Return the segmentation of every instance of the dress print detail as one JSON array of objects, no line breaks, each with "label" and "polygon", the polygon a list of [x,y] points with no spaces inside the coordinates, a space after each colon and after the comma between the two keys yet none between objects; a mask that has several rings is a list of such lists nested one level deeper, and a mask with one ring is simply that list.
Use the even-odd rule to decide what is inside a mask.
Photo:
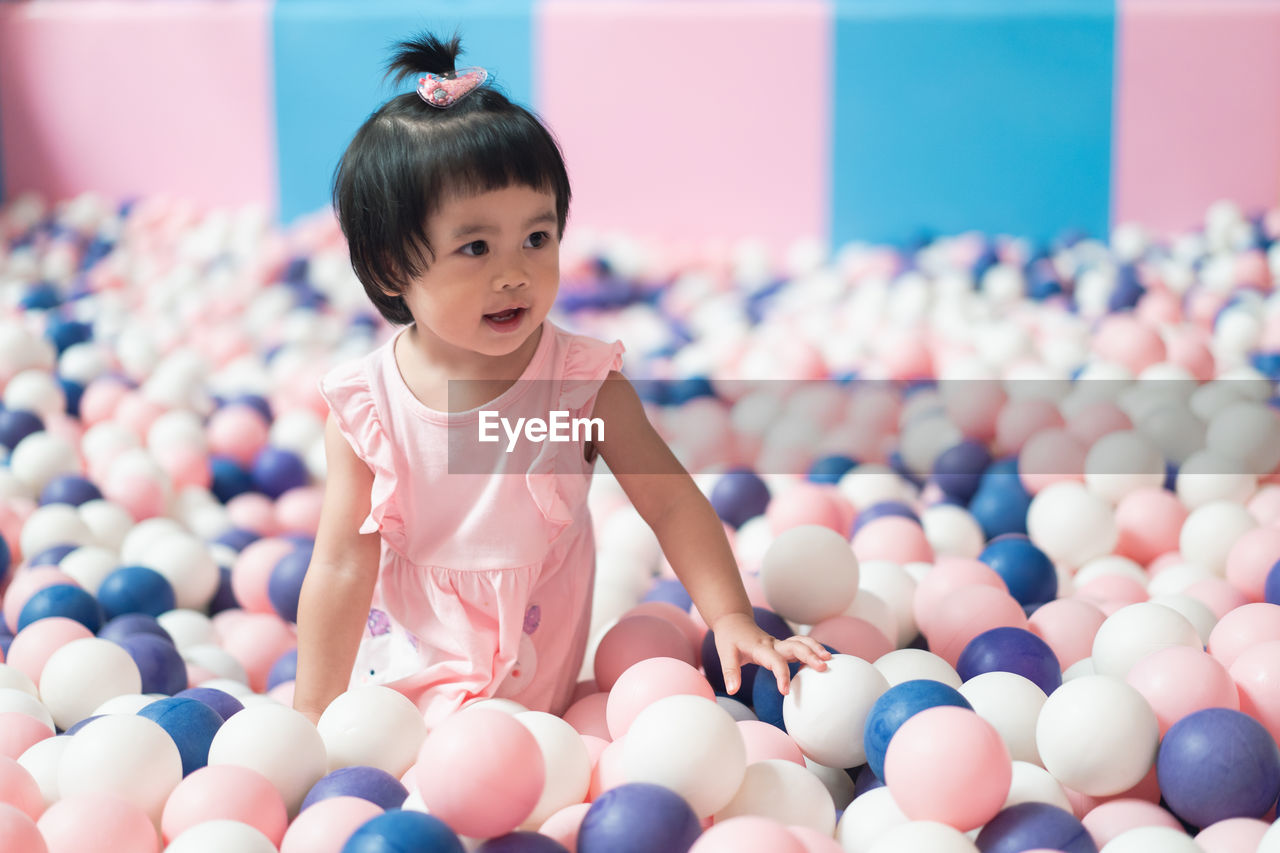
[{"label": "dress print detail", "polygon": [[379,636],[389,633],[391,628],[390,617],[385,611],[376,608],[372,608],[369,612],[367,623],[367,627],[371,636]]},{"label": "dress print detail", "polygon": [[541,619],[541,611],[540,606],[535,604],[530,606],[526,611],[523,623],[523,633],[527,635],[531,635],[538,629]]}]

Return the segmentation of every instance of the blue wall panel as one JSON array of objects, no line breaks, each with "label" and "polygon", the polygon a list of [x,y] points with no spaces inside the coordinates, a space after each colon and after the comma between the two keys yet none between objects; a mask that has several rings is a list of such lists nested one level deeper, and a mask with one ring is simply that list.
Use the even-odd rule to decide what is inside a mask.
[{"label": "blue wall panel", "polygon": [[483,65],[492,73],[491,81],[517,102],[531,107],[533,91],[531,5],[527,0],[468,0],[464,3],[447,0],[368,0],[278,0],[274,11],[273,32],[281,217],[286,222],[329,204],[332,174],[339,157],[362,122],[386,100],[417,85],[410,79],[397,88],[383,77],[393,44],[425,30],[447,39],[457,30],[463,39],[459,65]]},{"label": "blue wall panel", "polygon": [[855,239],[901,243],[926,233],[947,234],[974,229],[1046,240],[1071,227],[1102,237],[1108,233],[1115,22],[1114,0],[835,0],[832,245]]}]

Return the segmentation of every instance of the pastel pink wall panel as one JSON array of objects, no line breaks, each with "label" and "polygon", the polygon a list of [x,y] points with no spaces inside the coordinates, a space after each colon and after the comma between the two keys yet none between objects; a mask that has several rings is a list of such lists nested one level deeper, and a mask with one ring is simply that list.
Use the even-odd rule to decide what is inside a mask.
[{"label": "pastel pink wall panel", "polygon": [[275,207],[276,179],[268,0],[189,0],[181,3],[67,2],[0,5],[0,129],[6,191],[10,196],[31,189],[58,200],[91,190],[113,197],[158,194],[214,205],[260,202]]},{"label": "pastel pink wall panel", "polygon": [[571,221],[575,226],[618,231],[680,245],[754,235],[779,250],[800,236],[826,237],[829,207],[831,54],[830,6],[818,0],[780,2],[548,0],[535,9],[535,105],[562,143],[574,189]]},{"label": "pastel pink wall panel", "polygon": [[1272,207],[1280,198],[1280,0],[1122,0],[1119,23],[1115,147],[1113,157],[1113,222],[1137,221],[1159,230],[1190,228],[1202,222],[1206,208],[1217,199],[1232,199],[1251,211]]}]

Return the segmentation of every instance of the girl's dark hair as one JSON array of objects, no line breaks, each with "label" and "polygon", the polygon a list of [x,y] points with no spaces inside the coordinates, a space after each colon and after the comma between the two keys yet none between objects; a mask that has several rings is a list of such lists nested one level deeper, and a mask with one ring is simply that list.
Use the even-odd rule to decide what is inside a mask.
[{"label": "girl's dark hair", "polygon": [[[484,192],[518,185],[555,194],[559,236],[563,237],[572,193],[559,144],[538,118],[493,87],[492,79],[447,109],[427,105],[414,90],[392,98],[363,122],[341,158],[334,173],[332,200],[341,228],[348,242],[352,266],[377,310],[391,323],[408,324],[414,321],[400,293],[436,256],[427,236],[426,223],[445,195]],[[386,72],[399,82],[412,75],[454,73],[461,42],[456,34],[447,44],[426,33],[397,45]]]}]

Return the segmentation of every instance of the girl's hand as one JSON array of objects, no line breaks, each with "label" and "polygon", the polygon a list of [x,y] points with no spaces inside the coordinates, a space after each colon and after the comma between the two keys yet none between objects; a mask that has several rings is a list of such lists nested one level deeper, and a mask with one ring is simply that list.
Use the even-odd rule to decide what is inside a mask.
[{"label": "girl's hand", "polygon": [[788,661],[797,660],[819,671],[827,670],[826,660],[832,656],[820,643],[808,637],[798,635],[784,640],[779,640],[756,625],[752,617],[742,613],[732,613],[718,619],[712,628],[718,653],[721,663],[727,692],[732,695],[741,687],[741,663],[756,663],[774,672],[780,694],[788,694],[790,677]]}]

